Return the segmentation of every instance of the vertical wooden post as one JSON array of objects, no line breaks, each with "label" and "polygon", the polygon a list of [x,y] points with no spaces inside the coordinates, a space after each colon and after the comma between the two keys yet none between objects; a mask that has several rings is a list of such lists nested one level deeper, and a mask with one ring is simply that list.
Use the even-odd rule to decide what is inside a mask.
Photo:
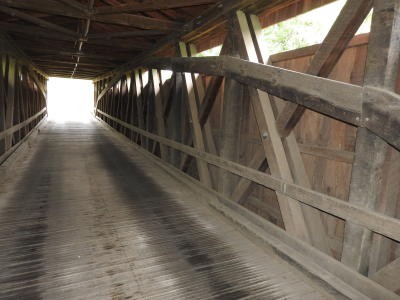
[{"label": "vertical wooden post", "polygon": [[[0,57],[0,110],[0,132],[4,131],[6,127],[5,126],[5,120],[6,122],[5,113],[5,105],[7,96],[6,91],[5,82],[6,84],[5,77],[6,58],[5,54]],[[5,145],[4,140],[0,140],[0,155],[5,152]]]},{"label": "vertical wooden post", "polygon": [[[165,123],[164,116],[163,104],[164,102],[162,93],[161,88],[162,90],[162,81],[158,69],[152,69],[153,87],[153,93],[155,101],[155,109],[157,128],[157,134],[163,137],[166,137]],[[166,161],[168,157],[168,148],[164,145],[160,143],[160,148],[161,158]]]},{"label": "vertical wooden post", "polygon": [[[400,40],[400,2],[396,0],[375,0],[371,31],[370,35],[364,84],[394,91],[399,64]],[[387,143],[365,128],[358,128],[356,143],[356,151],[351,180],[349,202],[374,210],[381,192],[385,158],[388,148]],[[371,243],[372,232],[358,225],[346,222],[343,250],[341,261],[361,273],[367,275],[369,266],[369,254]]]},{"label": "vertical wooden post", "polygon": [[[7,72],[8,70],[7,79],[8,88],[7,86],[6,110],[5,121],[6,119],[5,125],[6,129],[13,127],[14,113],[15,90],[16,65],[16,62],[14,58],[9,57],[8,61],[8,65]],[[13,135],[6,135],[5,142],[5,151],[9,150],[12,146]]]},{"label": "vertical wooden post", "polygon": [[[243,108],[243,104],[244,86],[233,79],[225,78],[224,88],[221,130],[221,134],[219,146],[220,151],[219,155],[222,157],[232,161],[238,161],[239,157],[240,133]],[[230,172],[220,169],[219,172],[218,191],[225,195],[230,196],[233,192],[237,177],[233,176]],[[240,56],[237,42],[239,33],[238,24],[234,17],[230,17],[229,22],[228,36],[226,42],[230,44],[230,52],[228,55],[236,57]]]},{"label": "vertical wooden post", "polygon": [[[143,103],[142,99],[143,95],[143,89],[142,82],[140,74],[140,70],[135,70],[134,73],[135,90],[136,96],[136,103],[138,122],[139,128],[144,129],[143,108]],[[140,144],[143,148],[144,146],[144,138],[141,134],[140,136]],[[139,135],[137,135],[136,139],[136,143],[138,143],[139,142],[138,137],[139,139]]]},{"label": "vertical wooden post", "polygon": [[[21,107],[22,103],[21,86],[21,66],[18,65],[16,69],[16,80],[15,84],[16,92],[15,90],[14,111],[14,122],[15,124],[19,124],[24,119],[21,119]],[[21,129],[14,133],[15,144],[19,142],[21,137]]]},{"label": "vertical wooden post", "polygon": [[98,89],[100,82],[100,81],[96,82],[93,82],[93,88],[94,86],[93,92],[94,90],[93,99],[93,107],[95,107],[98,94]]},{"label": "vertical wooden post", "polygon": [[[182,76],[179,74],[175,73],[175,80],[173,88],[173,92],[172,94],[173,100],[171,105],[169,123],[168,129],[170,130],[170,139],[180,142],[182,125],[183,121],[182,120],[182,108],[183,104],[182,95],[182,85],[183,87]],[[171,162],[177,167],[179,167],[180,163],[181,154],[178,150],[171,148],[170,151],[171,158]]]},{"label": "vertical wooden post", "polygon": [[[217,155],[217,151],[212,131],[211,125],[208,119],[207,119],[202,127],[201,120],[199,120],[200,126],[203,130],[203,135],[205,143],[206,148],[209,153]],[[202,79],[199,74],[192,74],[192,78],[197,96],[197,101],[199,110],[205,99],[205,88]],[[212,173],[212,168],[213,167],[209,166],[212,184],[215,186],[217,181],[217,174]],[[197,54],[197,49],[194,44],[190,44],[189,47],[190,56],[193,56]]]},{"label": "vertical wooden post", "polygon": [[[207,151],[213,154],[217,154],[217,151],[212,133],[211,125],[207,118],[203,127],[203,131],[206,144]],[[191,75],[195,78],[194,79],[195,87],[197,92],[198,98],[198,106],[200,107],[204,100],[205,96],[205,90],[203,82],[200,76],[200,75],[195,73]],[[197,49],[195,45],[193,44],[189,44],[190,56],[193,56],[197,54]]]},{"label": "vertical wooden post", "polygon": [[[194,84],[193,79],[190,73],[182,73],[182,79],[186,87],[187,98],[189,107],[193,137],[193,138],[195,148],[205,152],[205,147],[202,133],[198,115],[198,108],[194,88]],[[210,175],[207,163],[198,159],[196,159],[198,173],[201,181],[208,186],[211,186],[211,182]],[[179,49],[182,57],[188,57],[187,49],[186,44],[181,42],[179,45]]]}]

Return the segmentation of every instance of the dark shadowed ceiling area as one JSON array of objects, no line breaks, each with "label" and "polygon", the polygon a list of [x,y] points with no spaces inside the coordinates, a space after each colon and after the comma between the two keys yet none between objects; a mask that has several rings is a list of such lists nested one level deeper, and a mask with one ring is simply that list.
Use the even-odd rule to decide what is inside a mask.
[{"label": "dark shadowed ceiling area", "polygon": [[188,43],[195,43],[200,51],[222,44],[226,33],[230,17],[235,15],[235,11],[239,9],[259,15],[262,26],[267,26],[333,1],[334,0],[0,0],[0,33],[5,32],[15,45],[25,53],[36,67],[50,76],[92,79],[106,78],[114,74],[120,74],[139,64],[149,55],[175,55],[175,46],[180,39]]},{"label": "dark shadowed ceiling area", "polygon": [[200,15],[218,0],[174,0],[152,1],[111,0],[0,0],[0,26],[31,59],[36,65],[50,76],[58,76],[80,78],[93,78],[100,74],[104,74],[150,48],[159,40],[179,30],[184,24]]}]

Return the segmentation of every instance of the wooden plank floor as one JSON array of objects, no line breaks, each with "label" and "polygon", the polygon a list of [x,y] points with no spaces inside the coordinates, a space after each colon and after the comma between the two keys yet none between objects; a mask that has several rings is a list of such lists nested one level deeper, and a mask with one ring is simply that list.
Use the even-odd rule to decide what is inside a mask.
[{"label": "wooden plank floor", "polygon": [[323,299],[332,298],[320,286],[278,258],[268,253],[250,241],[235,227],[201,200],[201,196],[196,194],[155,166],[128,144],[94,121],[84,124],[72,123],[60,124],[46,122],[36,137],[32,138],[25,150],[21,150],[0,169],[3,173],[0,184],[0,299]]}]

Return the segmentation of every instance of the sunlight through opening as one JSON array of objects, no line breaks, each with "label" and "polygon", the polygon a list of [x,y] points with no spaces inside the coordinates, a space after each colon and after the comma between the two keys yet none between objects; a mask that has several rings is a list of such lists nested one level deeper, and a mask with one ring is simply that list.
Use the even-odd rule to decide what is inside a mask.
[{"label": "sunlight through opening", "polygon": [[92,81],[88,80],[83,80],[51,77],[48,81],[48,107],[49,119],[58,122],[89,122],[93,111],[93,100],[94,90]]}]

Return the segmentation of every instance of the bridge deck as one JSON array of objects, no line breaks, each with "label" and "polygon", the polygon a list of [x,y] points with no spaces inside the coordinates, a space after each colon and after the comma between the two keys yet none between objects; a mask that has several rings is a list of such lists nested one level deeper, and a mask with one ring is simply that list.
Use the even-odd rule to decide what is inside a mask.
[{"label": "bridge deck", "polygon": [[279,258],[257,246],[221,215],[208,206],[198,195],[147,160],[144,156],[93,120],[87,124],[68,123],[64,124],[45,123],[36,137],[1,168],[3,173],[0,188],[0,299],[264,299],[325,299],[331,297],[323,288]]}]

